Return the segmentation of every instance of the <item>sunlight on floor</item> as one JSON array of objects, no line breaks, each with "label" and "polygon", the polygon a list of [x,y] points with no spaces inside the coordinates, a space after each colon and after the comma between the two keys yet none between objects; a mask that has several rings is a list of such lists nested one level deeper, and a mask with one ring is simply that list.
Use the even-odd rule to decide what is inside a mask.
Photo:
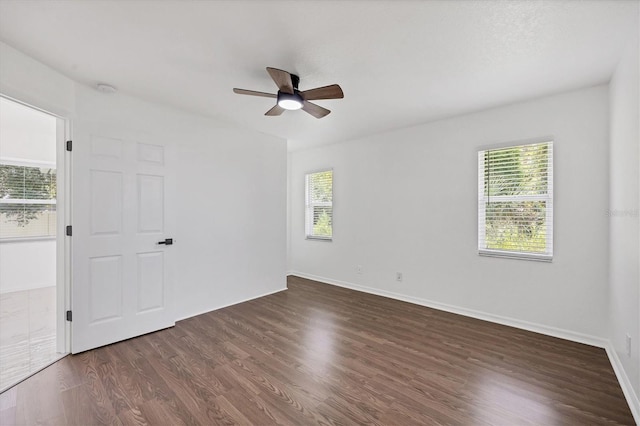
[{"label": "sunlight on floor", "polygon": [[530,377],[526,381],[513,378],[513,372],[503,373],[482,369],[483,374],[470,380],[466,385],[475,388],[475,394],[476,406],[480,408],[475,413],[476,417],[490,424],[500,423],[511,416],[514,424],[518,422],[517,414],[526,411],[531,424],[556,424],[561,423],[561,418],[554,408],[555,404],[552,397],[547,392],[544,381],[540,382],[539,386],[532,385]]}]

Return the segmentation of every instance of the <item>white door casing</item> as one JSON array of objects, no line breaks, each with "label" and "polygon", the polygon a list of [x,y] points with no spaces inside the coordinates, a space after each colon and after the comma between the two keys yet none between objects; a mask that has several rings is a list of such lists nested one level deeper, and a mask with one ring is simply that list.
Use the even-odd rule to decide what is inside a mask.
[{"label": "white door casing", "polygon": [[176,323],[171,302],[171,268],[175,246],[157,243],[173,236],[171,204],[172,190],[168,150],[165,144],[147,135],[133,134],[96,123],[75,122],[74,127],[73,160],[73,177],[72,296],[71,351],[76,353],[172,326]]},{"label": "white door casing", "polygon": [[70,352],[70,325],[65,319],[64,313],[70,301],[70,285],[69,287],[71,258],[69,237],[65,236],[65,225],[70,222],[70,207],[71,203],[70,196],[70,154],[66,150],[66,141],[70,135],[70,120],[58,117],[56,121],[56,164],[57,174],[56,235],[56,351],[61,354]]}]

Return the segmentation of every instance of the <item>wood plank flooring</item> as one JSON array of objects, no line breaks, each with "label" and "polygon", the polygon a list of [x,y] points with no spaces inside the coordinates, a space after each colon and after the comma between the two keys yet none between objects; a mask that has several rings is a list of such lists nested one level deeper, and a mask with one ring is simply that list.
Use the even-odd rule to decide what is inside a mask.
[{"label": "wood plank flooring", "polygon": [[0,395],[0,424],[74,424],[159,425],[202,424],[280,424],[485,425],[545,425],[634,424],[633,419],[604,350],[588,346],[290,276],[287,291],[181,321],[175,327],[66,358]]}]

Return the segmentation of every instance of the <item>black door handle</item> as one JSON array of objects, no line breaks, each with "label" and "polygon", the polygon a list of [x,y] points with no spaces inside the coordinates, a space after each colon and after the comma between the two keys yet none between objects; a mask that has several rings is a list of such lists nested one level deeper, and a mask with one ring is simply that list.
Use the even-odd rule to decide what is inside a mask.
[{"label": "black door handle", "polygon": [[157,244],[171,245],[173,244],[173,240],[172,238],[168,238],[163,241],[159,241]]}]

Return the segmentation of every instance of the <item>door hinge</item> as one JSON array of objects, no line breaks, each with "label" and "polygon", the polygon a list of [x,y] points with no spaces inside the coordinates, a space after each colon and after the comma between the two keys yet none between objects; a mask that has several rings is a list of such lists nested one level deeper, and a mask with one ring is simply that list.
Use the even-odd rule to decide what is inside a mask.
[{"label": "door hinge", "polygon": [[69,140],[67,141],[66,142],[66,150],[68,151],[72,151],[72,142],[73,141]]},{"label": "door hinge", "polygon": [[70,225],[68,226],[66,226],[66,235],[68,236],[72,236],[72,226]]},{"label": "door hinge", "polygon": [[72,312],[71,310],[67,310],[66,313],[66,321],[67,321],[71,322],[72,320]]}]

